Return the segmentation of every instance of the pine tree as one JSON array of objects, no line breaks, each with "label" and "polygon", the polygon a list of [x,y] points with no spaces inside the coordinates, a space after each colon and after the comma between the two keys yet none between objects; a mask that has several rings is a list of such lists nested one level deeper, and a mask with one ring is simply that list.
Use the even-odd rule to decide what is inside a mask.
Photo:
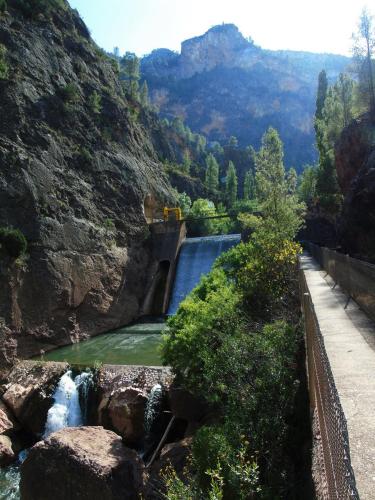
[{"label": "pine tree", "polygon": [[318,86],[316,104],[316,109],[315,118],[317,119],[321,119],[325,100],[327,95],[328,85],[327,77],[326,74],[325,70],[323,70],[319,73],[318,80]]},{"label": "pine tree", "polygon": [[358,25],[358,30],[356,34],[353,34],[353,39],[354,43],[353,48],[353,55],[357,65],[357,70],[359,78],[361,94],[362,98],[366,103],[372,117],[375,121],[375,69],[374,65],[375,47],[375,30],[373,16],[371,16],[366,8],[363,8]]},{"label": "pine tree", "polygon": [[190,155],[188,151],[186,150],[183,155],[182,171],[186,174],[188,175],[190,173],[191,161]]},{"label": "pine tree", "polygon": [[250,170],[246,172],[244,180],[243,191],[243,199],[245,200],[249,200],[254,198],[255,196],[255,185],[254,176],[251,170]]},{"label": "pine tree", "polygon": [[297,184],[297,173],[295,169],[294,168],[290,168],[287,175],[287,181],[288,191],[290,194],[294,194],[296,190]]},{"label": "pine tree", "polygon": [[228,207],[233,207],[233,206],[237,200],[237,192],[238,182],[235,165],[232,161],[229,160],[227,173],[226,178],[226,199]]},{"label": "pine tree", "polygon": [[215,158],[212,154],[209,154],[206,159],[206,167],[205,184],[209,191],[214,191],[218,190],[219,186],[219,166]]},{"label": "pine tree", "polygon": [[148,85],[146,80],[144,80],[141,87],[140,92],[140,101],[143,107],[148,107],[149,105],[149,96]]},{"label": "pine tree", "polygon": [[125,91],[134,99],[139,101],[139,90],[140,68],[140,62],[138,57],[134,53],[126,52],[120,62],[121,71],[120,72],[120,77],[124,82]]},{"label": "pine tree", "polygon": [[303,221],[302,216],[304,205],[299,203],[295,195],[290,193],[287,179],[283,162],[283,144],[276,130],[270,127],[262,138],[262,145],[255,158],[256,168],[256,182],[257,198],[260,203],[262,212],[272,225],[272,231],[277,232],[279,231],[288,235],[292,238],[296,233],[300,227]]}]

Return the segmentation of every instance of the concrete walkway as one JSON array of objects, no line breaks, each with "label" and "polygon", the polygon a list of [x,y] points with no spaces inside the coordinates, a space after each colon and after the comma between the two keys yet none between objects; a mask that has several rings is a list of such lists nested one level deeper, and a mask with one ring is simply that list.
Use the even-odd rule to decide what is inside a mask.
[{"label": "concrete walkway", "polygon": [[301,267],[305,275],[310,295],[313,302],[339,397],[347,422],[349,438],[351,461],[355,476],[358,492],[361,500],[375,499],[375,324],[362,312],[357,304],[351,300],[346,309],[347,297],[338,286],[333,289],[333,282],[310,256],[305,255],[300,258]]}]

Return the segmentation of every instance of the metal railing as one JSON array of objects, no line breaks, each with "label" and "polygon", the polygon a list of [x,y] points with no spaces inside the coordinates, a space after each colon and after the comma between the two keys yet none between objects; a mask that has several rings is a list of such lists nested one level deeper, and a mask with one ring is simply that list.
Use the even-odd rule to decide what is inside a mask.
[{"label": "metal railing", "polygon": [[347,295],[351,298],[375,321],[375,265],[353,258],[349,256],[324,247],[321,247],[311,243],[305,242],[304,245],[319,264],[331,277],[335,283],[339,285]]},{"label": "metal railing", "polygon": [[325,500],[342,500],[353,499],[358,500],[359,496],[356,488],[355,479],[350,460],[349,440],[345,416],[343,412],[324,345],[324,340],[317,319],[313,303],[311,299],[303,270],[300,270],[300,283],[301,301],[305,325],[305,334],[311,415],[316,418],[319,430],[319,441],[322,454],[322,463],[319,463],[319,484],[316,484],[317,498]]}]

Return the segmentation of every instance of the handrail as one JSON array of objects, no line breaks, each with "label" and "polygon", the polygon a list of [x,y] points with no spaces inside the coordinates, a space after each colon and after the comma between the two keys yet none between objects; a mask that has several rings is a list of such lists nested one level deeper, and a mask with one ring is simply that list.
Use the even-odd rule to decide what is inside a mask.
[{"label": "handrail", "polygon": [[348,296],[349,300],[351,297],[375,322],[375,265],[361,260],[356,259],[325,247],[321,247],[310,242],[304,242],[304,245],[310,253],[320,265],[331,277],[336,285],[337,283]]}]

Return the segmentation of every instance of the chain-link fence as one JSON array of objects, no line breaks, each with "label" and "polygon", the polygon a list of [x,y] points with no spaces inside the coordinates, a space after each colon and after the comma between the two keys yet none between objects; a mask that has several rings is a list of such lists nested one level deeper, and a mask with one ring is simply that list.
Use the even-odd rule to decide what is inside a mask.
[{"label": "chain-link fence", "polygon": [[[319,477],[319,485],[317,485],[317,498],[321,499],[334,500],[359,499],[355,483],[355,479],[350,460],[349,441],[345,416],[342,409],[326,352],[323,339],[316,316],[315,310],[308,289],[304,273],[301,269],[300,278],[301,302],[304,316],[307,354],[307,360],[311,415],[315,415],[318,421],[319,437],[322,453],[322,462],[321,466],[324,470],[318,471]],[[319,252],[319,246],[315,251]]]},{"label": "chain-link fence", "polygon": [[320,265],[345,292],[349,297],[353,298],[366,313],[375,321],[375,265],[359,260],[329,249],[325,247],[320,247],[311,243],[305,243],[306,248]]}]

